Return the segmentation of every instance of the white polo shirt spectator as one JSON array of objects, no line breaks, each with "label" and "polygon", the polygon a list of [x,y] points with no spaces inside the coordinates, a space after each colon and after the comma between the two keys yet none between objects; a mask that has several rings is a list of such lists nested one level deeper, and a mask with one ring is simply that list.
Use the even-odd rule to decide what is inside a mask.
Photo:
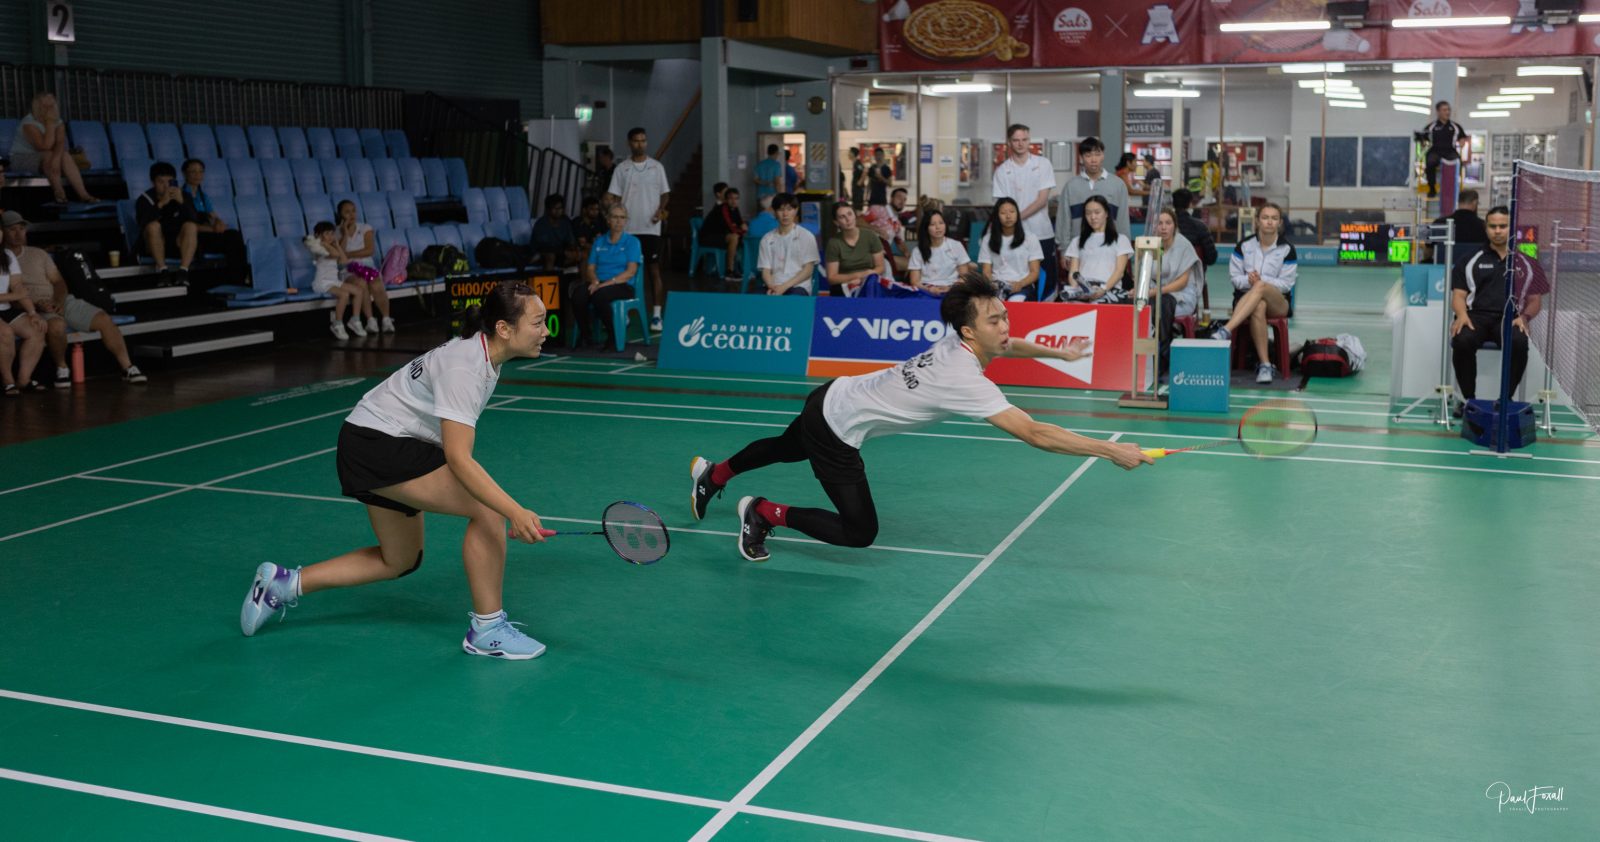
[{"label": "white polo shirt spectator", "polygon": [[[1054,170],[1044,157],[1030,153],[1025,162],[1020,164],[1008,155],[1006,159],[994,172],[992,182],[992,194],[994,201],[1007,196],[1017,203],[1019,210],[1024,209],[1034,202],[1041,190],[1055,191],[1056,185]],[[1055,231],[1049,217],[1048,201],[1033,214],[1021,220],[1029,239],[1042,241],[1055,238]]]},{"label": "white polo shirt spectator", "polygon": [[995,281],[1013,283],[1023,279],[1029,274],[1029,260],[1043,261],[1042,250],[1038,239],[1028,235],[1020,247],[1012,248],[1013,237],[1009,235],[1001,235],[1001,252],[997,255],[990,251],[988,235],[983,237],[980,251],[979,264],[992,264],[992,276]]},{"label": "white polo shirt spectator", "polygon": [[1105,284],[1111,281],[1121,281],[1110,277],[1115,269],[1116,260],[1119,255],[1133,256],[1134,250],[1127,237],[1119,233],[1115,242],[1110,244],[1105,243],[1103,232],[1093,232],[1080,249],[1078,236],[1071,239],[1065,252],[1066,259],[1078,258],[1079,262],[1079,273],[1082,279],[1080,283]]},{"label": "white polo shirt spectator", "polygon": [[629,215],[625,231],[634,235],[659,236],[661,231],[661,221],[652,219],[660,205],[662,196],[670,192],[670,186],[663,167],[657,160],[647,156],[642,162],[629,158],[617,163],[607,192],[620,198]]},{"label": "white polo shirt spectator", "polygon": [[[802,271],[809,264],[815,265],[819,260],[819,248],[813,235],[806,228],[796,225],[786,234],[781,228],[770,232],[762,237],[758,252],[757,270],[773,269],[773,280],[778,283],[784,283]],[[809,295],[813,288],[813,278],[809,275],[790,289],[804,289]]]},{"label": "white polo shirt spectator", "polygon": [[[946,289],[954,284],[959,278],[961,267],[972,263],[967,250],[959,241],[946,237],[939,246],[930,248],[930,256],[924,261],[921,244],[911,247],[911,254],[908,265],[908,271],[921,271],[921,285]],[[1024,264],[1024,275],[1027,268]]]}]

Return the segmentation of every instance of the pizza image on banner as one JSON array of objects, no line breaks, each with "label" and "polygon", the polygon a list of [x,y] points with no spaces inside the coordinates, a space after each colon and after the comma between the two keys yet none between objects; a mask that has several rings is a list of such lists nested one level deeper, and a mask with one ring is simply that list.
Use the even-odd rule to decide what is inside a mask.
[{"label": "pizza image on banner", "polygon": [[1032,3],[1022,0],[932,0],[907,11],[897,2],[883,15],[880,30],[881,48],[887,65],[897,65],[895,54],[903,50],[935,66],[959,63],[990,65],[1018,62],[1031,67],[1032,39]]}]

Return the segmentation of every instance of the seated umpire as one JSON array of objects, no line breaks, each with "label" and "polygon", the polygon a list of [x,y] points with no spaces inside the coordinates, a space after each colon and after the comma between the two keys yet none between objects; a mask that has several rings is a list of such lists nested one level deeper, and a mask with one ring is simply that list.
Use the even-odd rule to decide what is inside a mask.
[{"label": "seated umpire", "polygon": [[[1457,383],[1465,400],[1474,400],[1477,374],[1476,353],[1486,342],[1500,343],[1501,324],[1507,296],[1507,260],[1515,260],[1516,286],[1522,291],[1520,309],[1513,322],[1512,347],[1511,391],[1515,392],[1525,370],[1528,358],[1528,324],[1540,311],[1542,293],[1548,288],[1539,264],[1520,253],[1510,250],[1510,212],[1505,206],[1495,206],[1486,215],[1487,245],[1474,250],[1456,264],[1452,273],[1452,307],[1455,317],[1450,329],[1453,361]],[[1458,418],[1463,412],[1459,405],[1454,412]]]}]

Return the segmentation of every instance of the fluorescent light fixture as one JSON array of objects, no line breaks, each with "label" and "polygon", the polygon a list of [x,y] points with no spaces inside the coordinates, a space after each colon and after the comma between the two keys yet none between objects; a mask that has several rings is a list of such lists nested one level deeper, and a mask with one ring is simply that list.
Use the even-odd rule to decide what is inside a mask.
[{"label": "fluorescent light fixture", "polygon": [[1400,18],[1391,21],[1391,27],[1396,28],[1470,27],[1487,26],[1503,26],[1510,25],[1512,21],[1511,16],[1463,16],[1459,17],[1434,17]]},{"label": "fluorescent light fixture", "polygon": [[1432,63],[1424,61],[1409,61],[1407,62],[1395,62],[1392,66],[1392,72],[1397,74],[1404,73],[1432,73]]},{"label": "fluorescent light fixture", "polygon": [[1413,96],[1401,94],[1390,94],[1391,102],[1430,107],[1434,104],[1428,97]]},{"label": "fluorescent light fixture", "polygon": [[1473,111],[1468,115],[1473,118],[1490,118],[1509,117],[1511,112],[1507,111],[1492,110],[1494,111]]},{"label": "fluorescent light fixture", "polygon": [[1402,89],[1419,90],[1432,90],[1432,85],[1431,81],[1419,80],[1392,80],[1392,87],[1398,90]]},{"label": "fluorescent light fixture", "polygon": [[1531,102],[1535,100],[1535,96],[1526,94],[1500,94],[1483,97],[1486,102],[1497,103],[1510,103]]},{"label": "fluorescent light fixture", "polygon": [[1393,103],[1390,107],[1396,111],[1408,112],[1417,114],[1428,115],[1432,113],[1429,108],[1422,106]]},{"label": "fluorescent light fixture", "polygon": [[1549,66],[1532,65],[1517,67],[1517,76],[1522,77],[1545,76],[1580,76],[1584,73],[1581,67],[1571,66]]},{"label": "fluorescent light fixture", "polygon": [[574,113],[575,119],[581,123],[586,123],[592,120],[594,112],[594,106],[587,102],[581,102],[574,106]]},{"label": "fluorescent light fixture", "polygon": [[1458,64],[1457,69],[1457,74],[1458,78],[1464,78],[1468,76],[1469,72],[1467,67]]},{"label": "fluorescent light fixture", "polygon": [[1327,90],[1321,94],[1330,99],[1359,100],[1363,100],[1364,96],[1360,90]]},{"label": "fluorescent light fixture", "polygon": [[1134,95],[1139,97],[1162,98],[1198,98],[1200,94],[1199,90],[1179,88],[1143,88],[1134,90]]},{"label": "fluorescent light fixture", "polygon": [[1474,107],[1480,110],[1501,110],[1516,109],[1520,108],[1522,104],[1518,102],[1480,102]]},{"label": "fluorescent light fixture", "polygon": [[1318,79],[1304,80],[1298,80],[1297,84],[1300,88],[1311,89],[1320,89],[1325,87],[1332,89],[1355,89],[1355,84],[1350,79],[1339,78],[1323,80]]},{"label": "fluorescent light fixture", "polygon": [[1328,63],[1289,63],[1282,65],[1281,69],[1284,74],[1332,73],[1345,72],[1345,65],[1341,62],[1330,62]]},{"label": "fluorescent light fixture", "polygon": [[1556,90],[1552,87],[1544,87],[1534,86],[1532,87],[1503,87],[1498,91],[1502,95],[1527,94],[1533,95],[1544,94],[1554,94]]},{"label": "fluorescent light fixture", "polygon": [[1586,14],[1580,14],[1577,18],[1578,23],[1600,23],[1600,14],[1588,13]]},{"label": "fluorescent light fixture", "polygon": [[993,84],[985,83],[954,83],[932,84],[927,87],[930,93],[937,94],[984,93],[992,92],[994,88]]},{"label": "fluorescent light fixture", "polygon": [[1367,108],[1367,104],[1363,101],[1356,101],[1340,99],[1331,99],[1327,101],[1328,106],[1338,107],[1363,109]]},{"label": "fluorescent light fixture", "polygon": [[1219,28],[1224,33],[1251,32],[1321,31],[1331,29],[1331,24],[1326,20],[1306,20],[1304,21],[1247,22],[1222,23]]}]

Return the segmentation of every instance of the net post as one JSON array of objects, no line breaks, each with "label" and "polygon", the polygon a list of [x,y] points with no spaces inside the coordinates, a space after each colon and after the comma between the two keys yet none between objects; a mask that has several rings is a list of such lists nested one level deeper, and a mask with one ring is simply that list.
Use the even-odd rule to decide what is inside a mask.
[{"label": "net post", "polygon": [[[1159,350],[1162,339],[1159,335],[1162,303],[1160,272],[1162,253],[1160,237],[1143,235],[1135,240],[1135,285],[1131,372],[1133,379],[1130,391],[1123,394],[1117,402],[1119,407],[1136,408],[1168,409],[1168,399],[1159,394]],[[1145,313],[1149,313],[1149,328],[1147,337],[1140,337],[1140,329],[1145,325]],[[1145,377],[1141,377],[1139,362],[1142,356],[1146,359]]]},{"label": "net post", "polygon": [[1439,383],[1436,387],[1440,402],[1436,423],[1448,429],[1450,425],[1450,403],[1453,396],[1450,329],[1454,295],[1451,276],[1454,270],[1455,221],[1447,218],[1446,222],[1445,259],[1445,280],[1442,300],[1443,320]]}]

